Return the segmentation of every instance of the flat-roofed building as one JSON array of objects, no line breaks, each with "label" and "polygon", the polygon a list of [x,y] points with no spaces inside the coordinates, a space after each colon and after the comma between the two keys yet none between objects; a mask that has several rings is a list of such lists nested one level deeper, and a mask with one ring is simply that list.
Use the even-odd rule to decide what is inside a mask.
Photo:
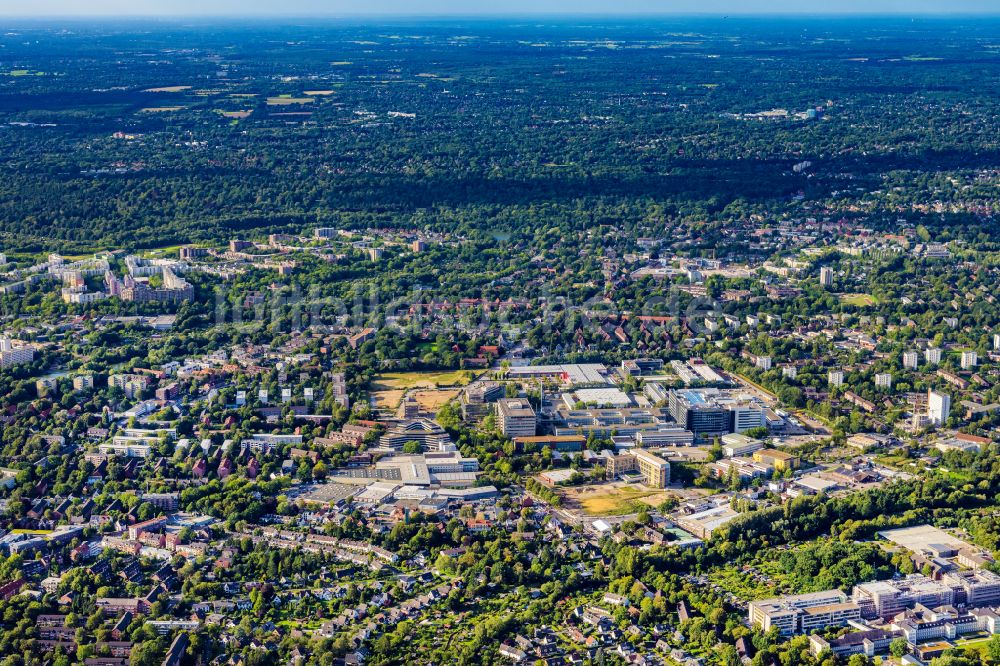
[{"label": "flat-roofed building", "polygon": [[446,449],[452,444],[450,437],[447,432],[431,420],[420,418],[393,425],[379,440],[379,449],[400,450],[408,441],[416,441],[424,450],[439,451]]},{"label": "flat-roofed building", "polygon": [[641,358],[637,359],[625,360],[621,362],[621,368],[624,374],[631,376],[637,376],[654,374],[662,370],[664,363],[662,359],[650,358]]},{"label": "flat-roofed building", "polygon": [[799,620],[801,633],[808,633],[831,626],[842,626],[852,621],[861,620],[860,608],[854,603],[850,601],[828,604],[803,609]]},{"label": "flat-roofed building", "polygon": [[930,607],[949,605],[954,602],[954,591],[949,585],[920,574],[914,574],[900,580],[873,581],[856,585],[852,592],[852,597],[861,609],[863,617],[870,618],[878,617],[889,618],[906,609],[918,604]]},{"label": "flat-roofed building", "polygon": [[682,427],[698,435],[708,436],[739,432],[767,425],[766,415],[767,407],[747,392],[740,390],[723,390],[712,388],[705,389],[686,389],[670,391],[668,397],[668,408],[672,417]]},{"label": "flat-roofed building", "polygon": [[16,342],[6,337],[0,337],[0,368],[6,368],[25,363],[31,363],[34,359],[34,349],[22,343]]},{"label": "flat-roofed building", "polygon": [[928,420],[931,425],[939,426],[944,424],[949,417],[951,406],[951,396],[945,393],[929,390],[927,397],[927,412]]},{"label": "flat-roofed building", "polygon": [[526,399],[518,398],[506,398],[497,401],[496,409],[498,425],[502,433],[508,437],[532,437],[536,435],[537,418],[534,410]]},{"label": "flat-roofed building", "polygon": [[[1000,603],[1000,576],[987,569],[980,568],[969,570],[959,570],[948,572],[942,576],[941,581],[953,589],[955,603],[974,607],[993,606]],[[961,558],[961,552],[956,554]],[[968,556],[965,561],[969,561]]]},{"label": "flat-roofed building", "polygon": [[636,449],[632,451],[632,455],[636,458],[639,471],[645,478],[647,486],[654,488],[665,488],[670,483],[670,464],[662,458],[644,449]]},{"label": "flat-roofed building", "polygon": [[554,450],[567,452],[581,451],[586,443],[586,437],[579,435],[551,435],[547,436],[514,437],[514,442],[519,450],[525,450],[526,447],[546,447]]},{"label": "flat-roofed building", "polygon": [[688,515],[676,517],[676,521],[679,526],[697,537],[703,539],[709,538],[713,532],[726,524],[740,515],[728,505],[724,505],[707,509]]},{"label": "flat-roofed building", "polygon": [[753,452],[752,456],[755,461],[774,467],[776,471],[783,472],[788,469],[796,469],[799,465],[799,457],[776,449],[761,449]]},{"label": "flat-roofed building", "polygon": [[491,404],[503,397],[506,391],[502,384],[494,382],[482,382],[466,388],[461,394],[460,401],[463,419],[470,421],[484,418],[492,409]]},{"label": "flat-roofed building", "polygon": [[802,619],[807,609],[818,609],[806,621],[810,628],[818,628],[843,625],[851,620],[861,618],[860,610],[856,604],[850,602],[848,596],[838,589],[759,600],[751,602],[748,607],[748,618],[750,625],[761,628],[764,633],[776,627],[782,635],[792,635],[803,632]]},{"label": "flat-roofed building", "polygon": [[567,364],[563,365],[514,366],[507,369],[506,374],[509,379],[522,382],[544,380],[556,381],[566,386],[605,386],[609,384],[607,377],[607,368],[602,364]]},{"label": "flat-roofed building", "polygon": [[745,456],[763,448],[763,442],[740,433],[732,433],[722,436],[721,441],[723,448],[723,453],[725,457]]},{"label": "flat-roofed building", "polygon": [[664,427],[654,430],[643,430],[635,433],[634,438],[637,444],[642,447],[687,446],[692,446],[694,443],[694,434],[690,431],[679,427],[675,428]]}]

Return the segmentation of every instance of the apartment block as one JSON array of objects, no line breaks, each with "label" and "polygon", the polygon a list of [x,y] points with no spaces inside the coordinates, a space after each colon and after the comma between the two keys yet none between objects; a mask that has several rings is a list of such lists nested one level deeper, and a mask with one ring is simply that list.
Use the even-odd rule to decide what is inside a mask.
[{"label": "apartment block", "polygon": [[944,424],[947,420],[949,416],[951,408],[951,396],[941,392],[929,390],[927,400],[927,414],[929,424],[939,426]]},{"label": "apartment block", "polygon": [[12,340],[6,337],[0,337],[0,368],[6,368],[25,363],[31,363],[34,359],[34,349],[31,347]]}]

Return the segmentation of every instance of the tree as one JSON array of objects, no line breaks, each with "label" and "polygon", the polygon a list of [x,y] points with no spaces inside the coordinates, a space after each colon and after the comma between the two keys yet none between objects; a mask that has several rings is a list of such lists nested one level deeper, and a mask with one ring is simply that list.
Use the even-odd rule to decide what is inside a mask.
[{"label": "tree", "polygon": [[[890,642],[889,648],[890,654],[898,658],[903,656],[908,653],[909,647],[905,638],[897,638]],[[1000,638],[999,636],[994,638]]]},{"label": "tree", "polygon": [[994,635],[989,641],[987,645],[987,654],[989,662],[993,664],[1000,664],[1000,635]]}]

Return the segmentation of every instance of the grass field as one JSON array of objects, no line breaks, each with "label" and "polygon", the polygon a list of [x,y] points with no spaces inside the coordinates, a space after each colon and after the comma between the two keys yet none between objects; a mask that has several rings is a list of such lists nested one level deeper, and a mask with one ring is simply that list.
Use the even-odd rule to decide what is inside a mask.
[{"label": "grass field", "polygon": [[993,637],[982,633],[977,633],[965,638],[955,641],[956,647],[964,649],[970,648],[977,650],[986,657],[988,647]]},{"label": "grass field", "polygon": [[442,372],[410,372],[386,373],[378,375],[372,383],[372,389],[379,391],[420,388],[432,389],[446,387],[460,387],[468,385],[477,376],[476,372],[464,370]]},{"label": "grass field", "polygon": [[376,391],[371,394],[375,400],[375,406],[380,409],[385,409],[394,410],[399,407],[400,403],[406,392],[405,390],[400,389],[398,390],[388,390]]},{"label": "grass field", "polygon": [[175,258],[179,255],[179,249],[184,245],[171,245],[158,248],[150,248],[141,251],[141,255],[147,258],[162,258],[166,257]]},{"label": "grass field", "polygon": [[443,389],[445,390],[421,391],[414,392],[413,396],[422,409],[429,412],[436,413],[442,406],[459,396],[460,389]]},{"label": "grass field", "polygon": [[856,307],[867,307],[875,305],[876,301],[872,296],[865,294],[840,294],[840,301],[845,305],[850,305]]},{"label": "grass field", "polygon": [[657,506],[672,495],[668,492],[631,485],[606,485],[602,486],[585,486],[566,488],[560,491],[564,499],[564,505],[568,507],[578,507],[589,516],[609,516],[635,513],[646,506]]},{"label": "grass field", "polygon": [[308,104],[314,102],[314,98],[308,97],[294,98],[296,97],[269,97],[267,100],[267,104],[273,106],[282,106],[289,105]]}]

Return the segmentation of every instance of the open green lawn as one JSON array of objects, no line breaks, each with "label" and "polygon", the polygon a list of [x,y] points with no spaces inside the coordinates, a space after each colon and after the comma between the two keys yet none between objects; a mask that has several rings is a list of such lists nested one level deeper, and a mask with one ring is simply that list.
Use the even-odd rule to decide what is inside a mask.
[{"label": "open green lawn", "polygon": [[841,294],[839,298],[844,305],[848,305],[856,307],[869,307],[876,304],[876,300],[872,296],[865,294]]},{"label": "open green lawn", "polygon": [[395,372],[379,374],[372,382],[372,388],[384,390],[420,388],[455,387],[466,386],[476,378],[479,373],[466,370],[454,370],[456,371],[408,372]]}]

